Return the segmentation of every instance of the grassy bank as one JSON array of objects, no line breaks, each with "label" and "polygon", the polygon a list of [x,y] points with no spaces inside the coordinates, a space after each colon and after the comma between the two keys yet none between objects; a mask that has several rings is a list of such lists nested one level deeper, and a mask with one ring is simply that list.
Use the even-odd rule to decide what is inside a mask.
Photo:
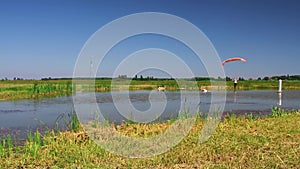
[{"label": "grassy bank", "polygon": [[31,99],[40,98],[51,97],[68,95],[72,94],[72,88],[73,90],[72,81],[70,80],[51,80],[47,81],[39,80],[15,80],[13,81],[0,81],[0,100],[6,100],[27,99]]},{"label": "grassy bank", "polygon": [[[238,89],[241,90],[278,90],[278,81],[276,80],[247,80],[243,81],[239,81],[238,84]],[[300,81],[291,81],[285,80],[287,81],[283,81],[283,84],[282,89],[285,90],[300,90]],[[229,82],[227,83],[228,89],[233,89],[233,82]]]},{"label": "grassy bank", "polygon": [[[57,133],[51,132],[42,136],[38,133],[31,135],[29,139],[23,147],[13,146],[8,139],[1,142],[0,147],[0,168],[35,168],[39,167],[44,168],[73,168],[77,167],[82,168],[208,168],[300,168],[300,113],[294,112],[288,114],[281,110],[275,109],[272,117],[254,119],[251,117],[238,117],[232,116],[226,117],[224,121],[219,124],[217,129],[207,142],[198,145],[199,134],[203,125],[203,119],[198,119],[187,137],[182,140],[180,144],[163,154],[144,159],[132,159],[119,156],[107,152],[98,146],[81,130],[74,132],[69,131]],[[124,134],[136,137],[148,137],[160,133],[168,127],[173,122],[167,122],[158,124],[126,124],[117,127],[111,126],[116,130]]]},{"label": "grassy bank", "polygon": [[[205,89],[212,90],[225,89],[218,86],[212,86],[210,81],[206,80],[198,80],[196,85],[197,86],[193,85],[193,81],[189,80],[180,80],[176,81],[171,79],[140,80],[120,79],[114,79],[114,86],[111,85],[112,79],[97,79],[95,82],[95,88],[91,88],[85,80],[78,80],[75,86],[72,84],[72,80],[67,80],[62,79],[58,80],[24,80],[4,81],[0,81],[0,100],[30,99],[38,98],[51,97],[70,95],[75,91],[92,91],[101,92],[115,90],[157,90],[158,86],[162,86],[166,88],[166,90],[173,91],[180,90],[180,88],[184,88],[186,90],[197,90],[205,88]],[[270,80],[248,80],[246,81],[239,81],[238,86],[238,90],[278,90],[278,82]],[[294,81],[283,81],[283,90],[300,90],[300,81]],[[226,88],[228,90],[233,90],[233,82],[228,80]]]}]

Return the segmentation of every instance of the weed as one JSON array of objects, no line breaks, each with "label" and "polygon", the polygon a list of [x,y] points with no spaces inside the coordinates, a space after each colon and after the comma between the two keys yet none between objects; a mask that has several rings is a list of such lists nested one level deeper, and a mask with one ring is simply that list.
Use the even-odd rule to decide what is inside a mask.
[{"label": "weed", "polygon": [[24,146],[24,150],[25,152],[30,154],[32,157],[37,158],[38,156],[38,152],[40,149],[42,145],[41,136],[41,134],[37,131],[32,134],[32,132],[29,132],[27,139],[27,140]]},{"label": "weed", "polygon": [[271,117],[281,117],[287,114],[288,112],[283,109],[282,109],[278,107],[272,107],[272,108],[271,112],[272,110]]},{"label": "weed", "polygon": [[72,113],[68,114],[69,118],[71,119],[69,124],[69,128],[71,131],[78,132],[80,128],[80,122],[75,111],[72,111]]},{"label": "weed", "polygon": [[75,131],[76,132],[80,130],[81,126],[80,127],[80,122],[75,111],[72,111],[68,113],[63,113],[58,116],[55,121],[55,128],[58,132],[59,130],[59,124],[62,120],[67,130],[71,131]]},{"label": "weed", "polygon": [[229,122],[234,122],[236,120],[237,116],[236,117],[235,113],[232,113],[228,116]]},{"label": "weed", "polygon": [[172,115],[169,120],[169,123],[172,124],[175,122],[175,117]]},{"label": "weed", "polygon": [[255,116],[251,113],[247,115],[247,119],[251,120],[255,120]]}]

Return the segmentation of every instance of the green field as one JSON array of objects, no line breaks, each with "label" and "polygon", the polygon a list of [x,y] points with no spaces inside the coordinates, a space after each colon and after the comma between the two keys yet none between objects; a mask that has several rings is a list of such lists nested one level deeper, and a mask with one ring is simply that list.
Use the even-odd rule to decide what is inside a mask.
[{"label": "green field", "polygon": [[[10,136],[0,142],[0,168],[300,168],[300,113],[293,111],[289,113],[275,108],[272,117],[254,119],[250,116],[246,117],[238,117],[232,116],[226,117],[223,122],[219,123],[218,127],[211,137],[204,143],[198,144],[199,135],[205,119],[198,119],[189,134],[179,144],[163,154],[158,155],[146,158],[128,158],[116,155],[106,151],[96,144],[79,128],[75,127],[78,132],[68,131],[56,133],[50,131],[46,134],[42,135],[37,132],[29,136],[28,140],[24,146],[14,146],[11,141]],[[134,137],[150,137],[161,133],[173,123],[171,120],[167,122],[156,124],[124,124],[120,126],[110,126],[115,130],[126,135]]]},{"label": "green field", "polygon": [[[114,85],[112,85],[112,79],[99,79],[95,80],[94,88],[89,85],[86,80],[76,80],[76,84],[74,86],[71,79],[63,80],[65,79],[55,80],[13,80],[0,81],[0,100],[28,99],[40,98],[47,97],[54,97],[59,96],[70,95],[77,91],[81,91],[85,92],[90,91],[102,92],[114,90],[156,90],[160,86],[166,87],[166,90],[173,91],[180,90],[180,88],[184,88],[186,90],[198,90],[204,88],[210,90],[217,90],[226,88],[228,90],[233,90],[233,81],[227,81],[226,86],[216,86],[213,82],[218,82],[217,80],[213,81],[205,80],[198,80],[196,85],[192,85],[194,81],[181,79],[177,80],[171,79],[149,79],[141,80],[119,79],[113,79]],[[278,90],[278,81],[274,80],[246,80],[244,81],[239,81],[238,86],[238,90]],[[300,90],[300,81],[292,80],[284,80],[283,83],[283,90]]]}]

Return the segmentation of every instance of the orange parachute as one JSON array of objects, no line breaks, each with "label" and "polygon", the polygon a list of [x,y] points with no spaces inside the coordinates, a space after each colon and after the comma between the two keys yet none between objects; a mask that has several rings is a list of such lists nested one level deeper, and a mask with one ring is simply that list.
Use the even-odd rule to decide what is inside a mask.
[{"label": "orange parachute", "polygon": [[232,57],[234,58],[230,58],[222,62],[222,66],[224,66],[225,63],[235,61],[241,61],[245,63],[246,61],[247,60],[239,57]]}]

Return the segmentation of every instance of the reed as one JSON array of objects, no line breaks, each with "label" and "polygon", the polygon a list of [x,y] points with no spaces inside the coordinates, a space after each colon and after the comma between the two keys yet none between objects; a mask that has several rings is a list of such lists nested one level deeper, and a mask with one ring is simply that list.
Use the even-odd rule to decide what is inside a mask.
[{"label": "reed", "polygon": [[14,147],[12,143],[12,140],[10,135],[8,135],[3,138],[2,139],[0,142],[0,157],[3,158],[11,156],[14,152],[13,151]]},{"label": "reed", "polygon": [[29,132],[26,143],[25,142],[24,149],[24,153],[28,154],[33,157],[36,158],[40,157],[39,156],[38,152],[41,148],[42,146],[41,133],[40,135],[39,131],[37,131],[32,134],[32,132]]},{"label": "reed", "polygon": [[286,110],[282,108],[278,107],[275,106],[274,108],[273,106],[271,111],[273,112],[268,116],[273,117],[281,117],[285,116],[289,114],[293,114],[297,113],[297,111],[293,109],[291,110]]},{"label": "reed", "polygon": [[66,128],[66,130],[71,131],[77,132],[78,131],[82,129],[80,123],[80,122],[75,111],[73,111],[66,113],[62,113],[56,118],[55,123],[55,127],[56,131],[59,131],[59,124],[62,123]]}]

